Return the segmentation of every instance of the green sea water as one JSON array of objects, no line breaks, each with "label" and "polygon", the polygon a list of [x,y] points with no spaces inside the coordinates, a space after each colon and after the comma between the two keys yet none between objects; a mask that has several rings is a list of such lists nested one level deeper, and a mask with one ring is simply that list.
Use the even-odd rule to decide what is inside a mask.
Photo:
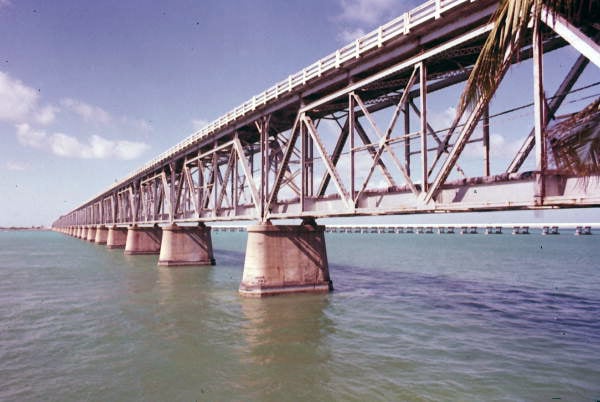
[{"label": "green sea water", "polygon": [[327,250],[335,291],[326,295],[297,295],[245,300],[237,294],[244,261],[246,233],[212,233],[217,265],[210,267],[171,268],[157,267],[157,256],[131,256],[53,232],[0,232],[0,400],[5,401],[436,401],[596,401],[600,399],[600,236],[482,235],[326,234]]}]

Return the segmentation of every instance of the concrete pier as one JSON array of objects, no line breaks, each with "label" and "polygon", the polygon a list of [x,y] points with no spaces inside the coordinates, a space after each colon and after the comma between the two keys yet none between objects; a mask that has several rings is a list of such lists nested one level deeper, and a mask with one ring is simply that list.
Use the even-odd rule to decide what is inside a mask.
[{"label": "concrete pier", "polygon": [[108,229],[105,225],[101,225],[96,228],[95,243],[98,244],[105,244],[107,243],[108,233]]},{"label": "concrete pier", "polygon": [[173,224],[162,229],[162,240],[160,248],[160,253],[158,265],[165,266],[215,265],[215,263],[212,246],[211,229],[203,224],[192,227],[184,227]]},{"label": "concrete pier", "polygon": [[90,242],[94,242],[95,241],[96,233],[96,227],[94,226],[89,226],[87,230],[87,233],[86,240]]},{"label": "concrete pier", "polygon": [[108,249],[125,248],[126,244],[128,228],[122,228],[115,226],[111,226],[108,230],[106,245]]},{"label": "concrete pier", "polygon": [[136,225],[128,227],[125,249],[124,253],[129,255],[144,254],[160,254],[162,232],[161,228],[157,226],[151,227],[140,227]]},{"label": "concrete pier", "polygon": [[86,226],[82,226],[79,238],[83,240],[86,240],[87,238],[88,228]]},{"label": "concrete pier", "polygon": [[332,290],[332,283],[329,276],[324,231],[324,226],[317,226],[314,221],[304,221],[301,226],[262,224],[248,227],[248,237],[243,275],[239,290],[240,294],[244,296],[259,297],[286,293],[309,292],[327,292]]}]

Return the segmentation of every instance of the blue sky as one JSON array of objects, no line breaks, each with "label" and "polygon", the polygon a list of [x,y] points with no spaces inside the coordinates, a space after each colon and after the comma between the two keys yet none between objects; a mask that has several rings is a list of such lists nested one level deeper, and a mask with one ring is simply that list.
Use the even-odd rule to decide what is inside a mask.
[{"label": "blue sky", "polygon": [[[333,51],[350,40],[415,6],[419,2],[386,0],[306,0],[299,2],[267,1],[205,1],[185,0],[162,2],[138,1],[52,1],[0,0],[0,195],[0,226],[50,224],[54,219],[107,188],[114,182],[189,135],[205,123],[219,116],[280,80]],[[594,211],[584,209],[583,219],[597,217]],[[443,118],[445,111],[441,108],[437,118]]]}]

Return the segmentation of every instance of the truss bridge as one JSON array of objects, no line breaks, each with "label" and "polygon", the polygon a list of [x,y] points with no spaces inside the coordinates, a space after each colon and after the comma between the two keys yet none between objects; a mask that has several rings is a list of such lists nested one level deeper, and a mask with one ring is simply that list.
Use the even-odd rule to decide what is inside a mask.
[{"label": "truss bridge", "polygon": [[[209,222],[254,221],[258,224],[248,227],[247,255],[240,292],[249,296],[304,291],[326,291],[332,288],[327,267],[324,228],[316,223],[318,218],[598,206],[600,202],[600,182],[594,174],[581,175],[564,169],[557,161],[555,144],[547,133],[560,118],[594,106],[598,88],[600,56],[597,16],[576,26],[560,16],[543,13],[541,26],[529,29],[495,97],[483,97],[468,111],[457,107],[459,97],[493,24],[491,18],[499,3],[495,0],[429,0],[281,81],[238,106],[54,222],[54,229],[113,248],[123,247],[129,254],[158,253],[160,265],[214,265]],[[564,59],[561,52],[567,49],[576,55],[559,78],[553,72],[551,84],[543,72]],[[503,129],[519,139],[518,145],[510,149],[495,132]],[[302,219],[301,225],[274,225],[278,219]],[[598,109],[583,123],[597,128]],[[510,83],[523,75],[528,85]]]}]

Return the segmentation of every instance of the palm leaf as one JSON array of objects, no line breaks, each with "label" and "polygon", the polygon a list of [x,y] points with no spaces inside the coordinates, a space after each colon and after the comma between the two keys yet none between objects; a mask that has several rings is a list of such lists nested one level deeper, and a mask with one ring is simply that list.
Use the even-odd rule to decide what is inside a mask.
[{"label": "palm leaf", "polygon": [[546,131],[549,145],[552,151],[557,169],[564,174],[583,176],[588,176],[600,173],[600,97],[579,112],[569,115]]},{"label": "palm leaf", "polygon": [[[530,20],[539,21],[543,5],[553,14],[559,14],[577,26],[586,19],[594,23],[598,14],[599,0],[501,0],[498,8],[492,18],[494,25],[481,51],[459,101],[457,116],[461,116],[465,111],[474,107],[480,99],[490,101],[504,75],[522,47]],[[555,126],[551,145],[557,166],[561,169],[572,174],[586,175],[592,173],[600,173],[600,129],[598,129],[600,114],[597,110],[598,106],[596,101],[596,111],[593,104],[576,114],[569,120]],[[585,116],[587,124],[578,124]],[[564,130],[564,135],[559,135],[560,130]]]}]

